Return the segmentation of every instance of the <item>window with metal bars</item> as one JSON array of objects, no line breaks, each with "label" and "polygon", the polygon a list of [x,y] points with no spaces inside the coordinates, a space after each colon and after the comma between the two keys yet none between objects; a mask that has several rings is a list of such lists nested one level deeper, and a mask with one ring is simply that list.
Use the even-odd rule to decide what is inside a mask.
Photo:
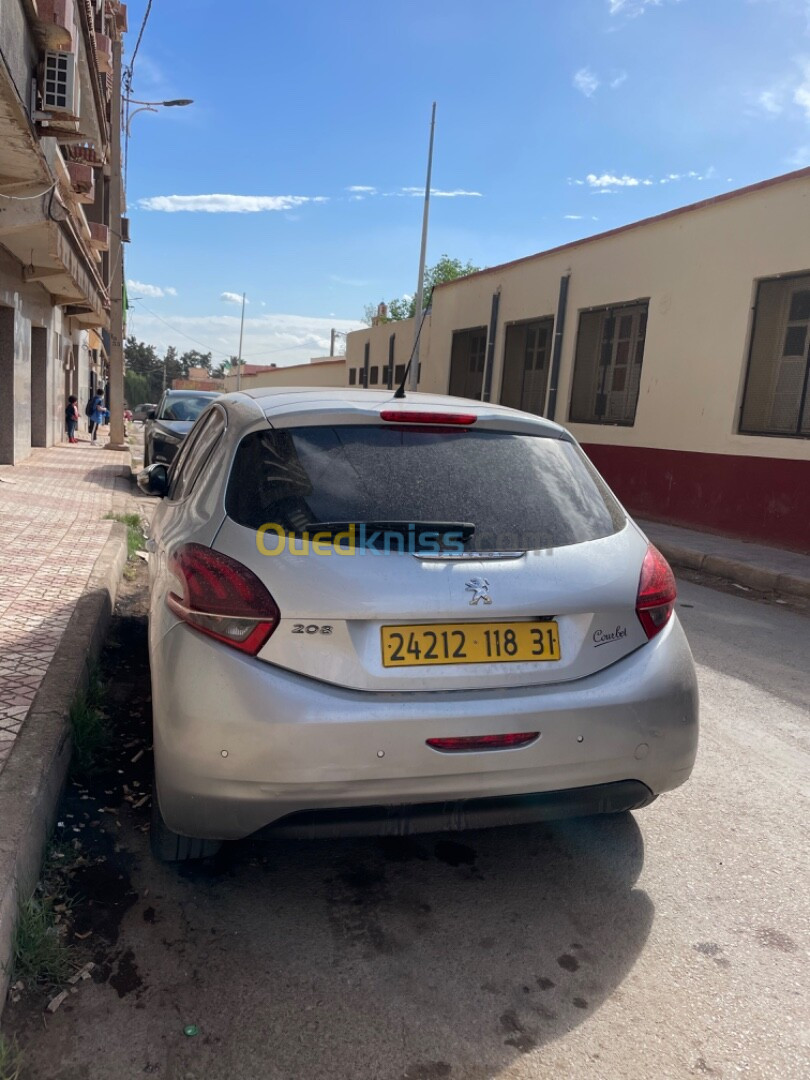
[{"label": "window with metal bars", "polygon": [[810,277],[810,273],[776,279],[761,280],[758,285],[739,431],[743,434],[810,438]]},{"label": "window with metal bars", "polygon": [[573,422],[633,426],[635,419],[647,326],[648,302],[644,301],[581,312],[577,340],[569,418]]}]

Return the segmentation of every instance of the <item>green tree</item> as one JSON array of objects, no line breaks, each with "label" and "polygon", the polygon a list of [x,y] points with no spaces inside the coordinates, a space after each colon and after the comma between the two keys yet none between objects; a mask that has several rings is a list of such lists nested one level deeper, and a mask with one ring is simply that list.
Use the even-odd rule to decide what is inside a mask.
[{"label": "green tree", "polygon": [[160,364],[155,347],[139,341],[131,334],[125,341],[124,358],[126,370],[139,374],[146,375]]},{"label": "green tree", "polygon": [[148,395],[148,380],[147,376],[131,371],[126,371],[124,375],[124,398],[129,408],[133,408],[138,405],[151,400]]},{"label": "green tree", "polygon": [[237,359],[234,355],[230,360],[223,361],[211,368],[210,373],[214,378],[223,378],[235,372],[237,363]]},{"label": "green tree", "polygon": [[182,371],[182,377],[187,377],[189,368],[192,367],[201,367],[210,372],[213,361],[212,352],[203,353],[196,350],[188,350],[181,355],[179,361]]},{"label": "green tree", "polygon": [[[464,263],[445,254],[431,267],[426,268],[423,283],[424,302],[428,302],[435,286],[478,272],[481,268],[468,261]],[[387,302],[387,316],[381,320],[385,322],[398,321],[414,317],[416,313],[416,297],[407,295]],[[378,305],[369,304],[364,307],[364,321],[370,325],[377,317]]]}]

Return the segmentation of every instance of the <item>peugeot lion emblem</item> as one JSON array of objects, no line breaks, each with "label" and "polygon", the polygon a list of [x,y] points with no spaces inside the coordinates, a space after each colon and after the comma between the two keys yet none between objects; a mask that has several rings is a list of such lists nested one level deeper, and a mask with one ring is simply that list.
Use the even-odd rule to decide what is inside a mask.
[{"label": "peugeot lion emblem", "polygon": [[471,606],[476,605],[482,600],[485,605],[489,605],[493,602],[489,594],[489,584],[486,578],[472,578],[465,583],[465,589],[472,592],[473,596],[469,602]]}]

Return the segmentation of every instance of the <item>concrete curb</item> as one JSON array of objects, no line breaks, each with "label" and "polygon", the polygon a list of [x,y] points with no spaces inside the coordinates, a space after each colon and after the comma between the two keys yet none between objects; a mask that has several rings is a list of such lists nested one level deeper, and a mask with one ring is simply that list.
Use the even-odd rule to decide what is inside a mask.
[{"label": "concrete curb", "polygon": [[763,592],[774,592],[810,600],[810,580],[789,575],[782,574],[727,557],[709,554],[666,542],[658,542],[653,538],[654,543],[673,566],[702,571],[743,586]]},{"label": "concrete curb", "polygon": [[75,695],[87,686],[91,667],[100,652],[110,622],[119,583],[127,557],[127,527],[113,523],[110,536],[95,564],[86,588],[75,609],[0,777],[0,1015],[5,1004],[10,973],[13,934],[20,900],[31,895],[39,877],[45,844],[53,827],[70,760],[71,748],[66,714]]}]

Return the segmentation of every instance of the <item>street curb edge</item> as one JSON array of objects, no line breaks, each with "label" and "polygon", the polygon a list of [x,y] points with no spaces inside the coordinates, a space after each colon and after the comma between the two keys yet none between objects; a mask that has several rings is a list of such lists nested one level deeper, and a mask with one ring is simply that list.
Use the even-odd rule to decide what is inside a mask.
[{"label": "street curb edge", "polygon": [[69,767],[71,749],[67,718],[69,706],[77,693],[87,687],[91,668],[99,654],[107,632],[127,555],[127,527],[115,522],[32,704],[10,756],[0,775],[0,1015],[6,1002],[12,955],[12,945],[19,900],[31,895],[38,880],[46,841],[53,827]]},{"label": "street curb edge", "polygon": [[734,559],[718,555],[712,555],[665,542],[656,542],[657,547],[673,567],[697,570],[714,575],[730,582],[763,592],[773,592],[806,599],[810,597],[810,580],[768,570]]}]

